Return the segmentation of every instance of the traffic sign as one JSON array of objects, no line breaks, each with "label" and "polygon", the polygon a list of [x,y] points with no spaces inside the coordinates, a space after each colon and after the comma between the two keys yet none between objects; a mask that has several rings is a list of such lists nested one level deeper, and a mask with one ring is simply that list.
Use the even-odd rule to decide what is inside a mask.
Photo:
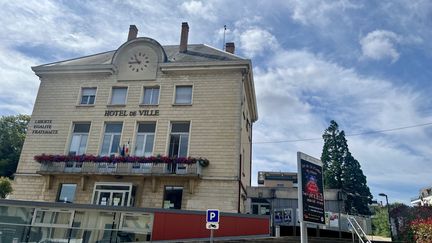
[{"label": "traffic sign", "polygon": [[217,209],[208,209],[207,211],[206,222],[209,223],[218,223],[219,221],[219,210]]},{"label": "traffic sign", "polygon": [[219,229],[219,223],[215,223],[209,222],[207,223],[206,224],[206,228],[209,229],[213,230],[215,229]]}]

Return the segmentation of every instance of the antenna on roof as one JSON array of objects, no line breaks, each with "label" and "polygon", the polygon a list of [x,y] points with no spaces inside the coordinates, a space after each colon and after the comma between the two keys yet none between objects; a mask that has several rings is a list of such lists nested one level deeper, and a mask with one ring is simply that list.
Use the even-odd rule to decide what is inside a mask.
[{"label": "antenna on roof", "polygon": [[225,25],[224,25],[223,40],[223,48],[222,48],[225,52],[225,38],[227,26]]}]

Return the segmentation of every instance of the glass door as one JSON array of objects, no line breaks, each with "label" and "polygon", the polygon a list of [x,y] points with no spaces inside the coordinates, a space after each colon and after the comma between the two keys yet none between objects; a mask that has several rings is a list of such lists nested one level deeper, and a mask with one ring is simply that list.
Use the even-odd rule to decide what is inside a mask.
[{"label": "glass door", "polygon": [[111,206],[124,206],[123,201],[125,193],[126,192],[112,192],[111,197],[112,197],[112,201]]},{"label": "glass door", "polygon": [[135,190],[133,190],[133,185],[130,183],[119,184],[103,183],[96,183],[95,186],[93,200],[93,204],[111,206],[129,206],[134,205],[132,201],[134,196]]},{"label": "glass door", "polygon": [[97,203],[95,204],[102,205],[110,205],[111,193],[109,192],[98,192],[98,196]]}]

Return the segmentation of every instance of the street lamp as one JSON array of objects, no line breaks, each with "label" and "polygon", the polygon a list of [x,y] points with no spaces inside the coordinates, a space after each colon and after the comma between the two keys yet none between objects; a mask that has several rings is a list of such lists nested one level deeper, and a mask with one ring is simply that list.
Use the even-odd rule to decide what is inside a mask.
[{"label": "street lamp", "polygon": [[390,212],[389,206],[388,197],[387,195],[383,193],[379,193],[379,196],[385,197],[386,199],[386,203],[388,214],[389,227],[390,231],[391,240],[393,241],[392,229],[391,225]]}]

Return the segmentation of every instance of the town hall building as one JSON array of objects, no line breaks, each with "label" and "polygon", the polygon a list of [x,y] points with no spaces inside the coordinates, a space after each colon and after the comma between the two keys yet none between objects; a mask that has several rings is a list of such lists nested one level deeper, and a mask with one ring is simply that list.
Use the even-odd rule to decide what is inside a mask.
[{"label": "town hall building", "polygon": [[258,119],[251,61],[235,55],[234,43],[226,43],[226,50],[220,50],[204,44],[188,44],[189,25],[182,23],[180,45],[163,45],[151,38],[137,37],[138,29],[131,24],[127,41],[116,50],[38,66],[31,68],[40,79],[40,85],[14,181],[14,192],[11,198],[20,200],[115,206],[195,210],[214,208],[233,213],[246,212],[246,188],[251,185],[252,124]]}]

